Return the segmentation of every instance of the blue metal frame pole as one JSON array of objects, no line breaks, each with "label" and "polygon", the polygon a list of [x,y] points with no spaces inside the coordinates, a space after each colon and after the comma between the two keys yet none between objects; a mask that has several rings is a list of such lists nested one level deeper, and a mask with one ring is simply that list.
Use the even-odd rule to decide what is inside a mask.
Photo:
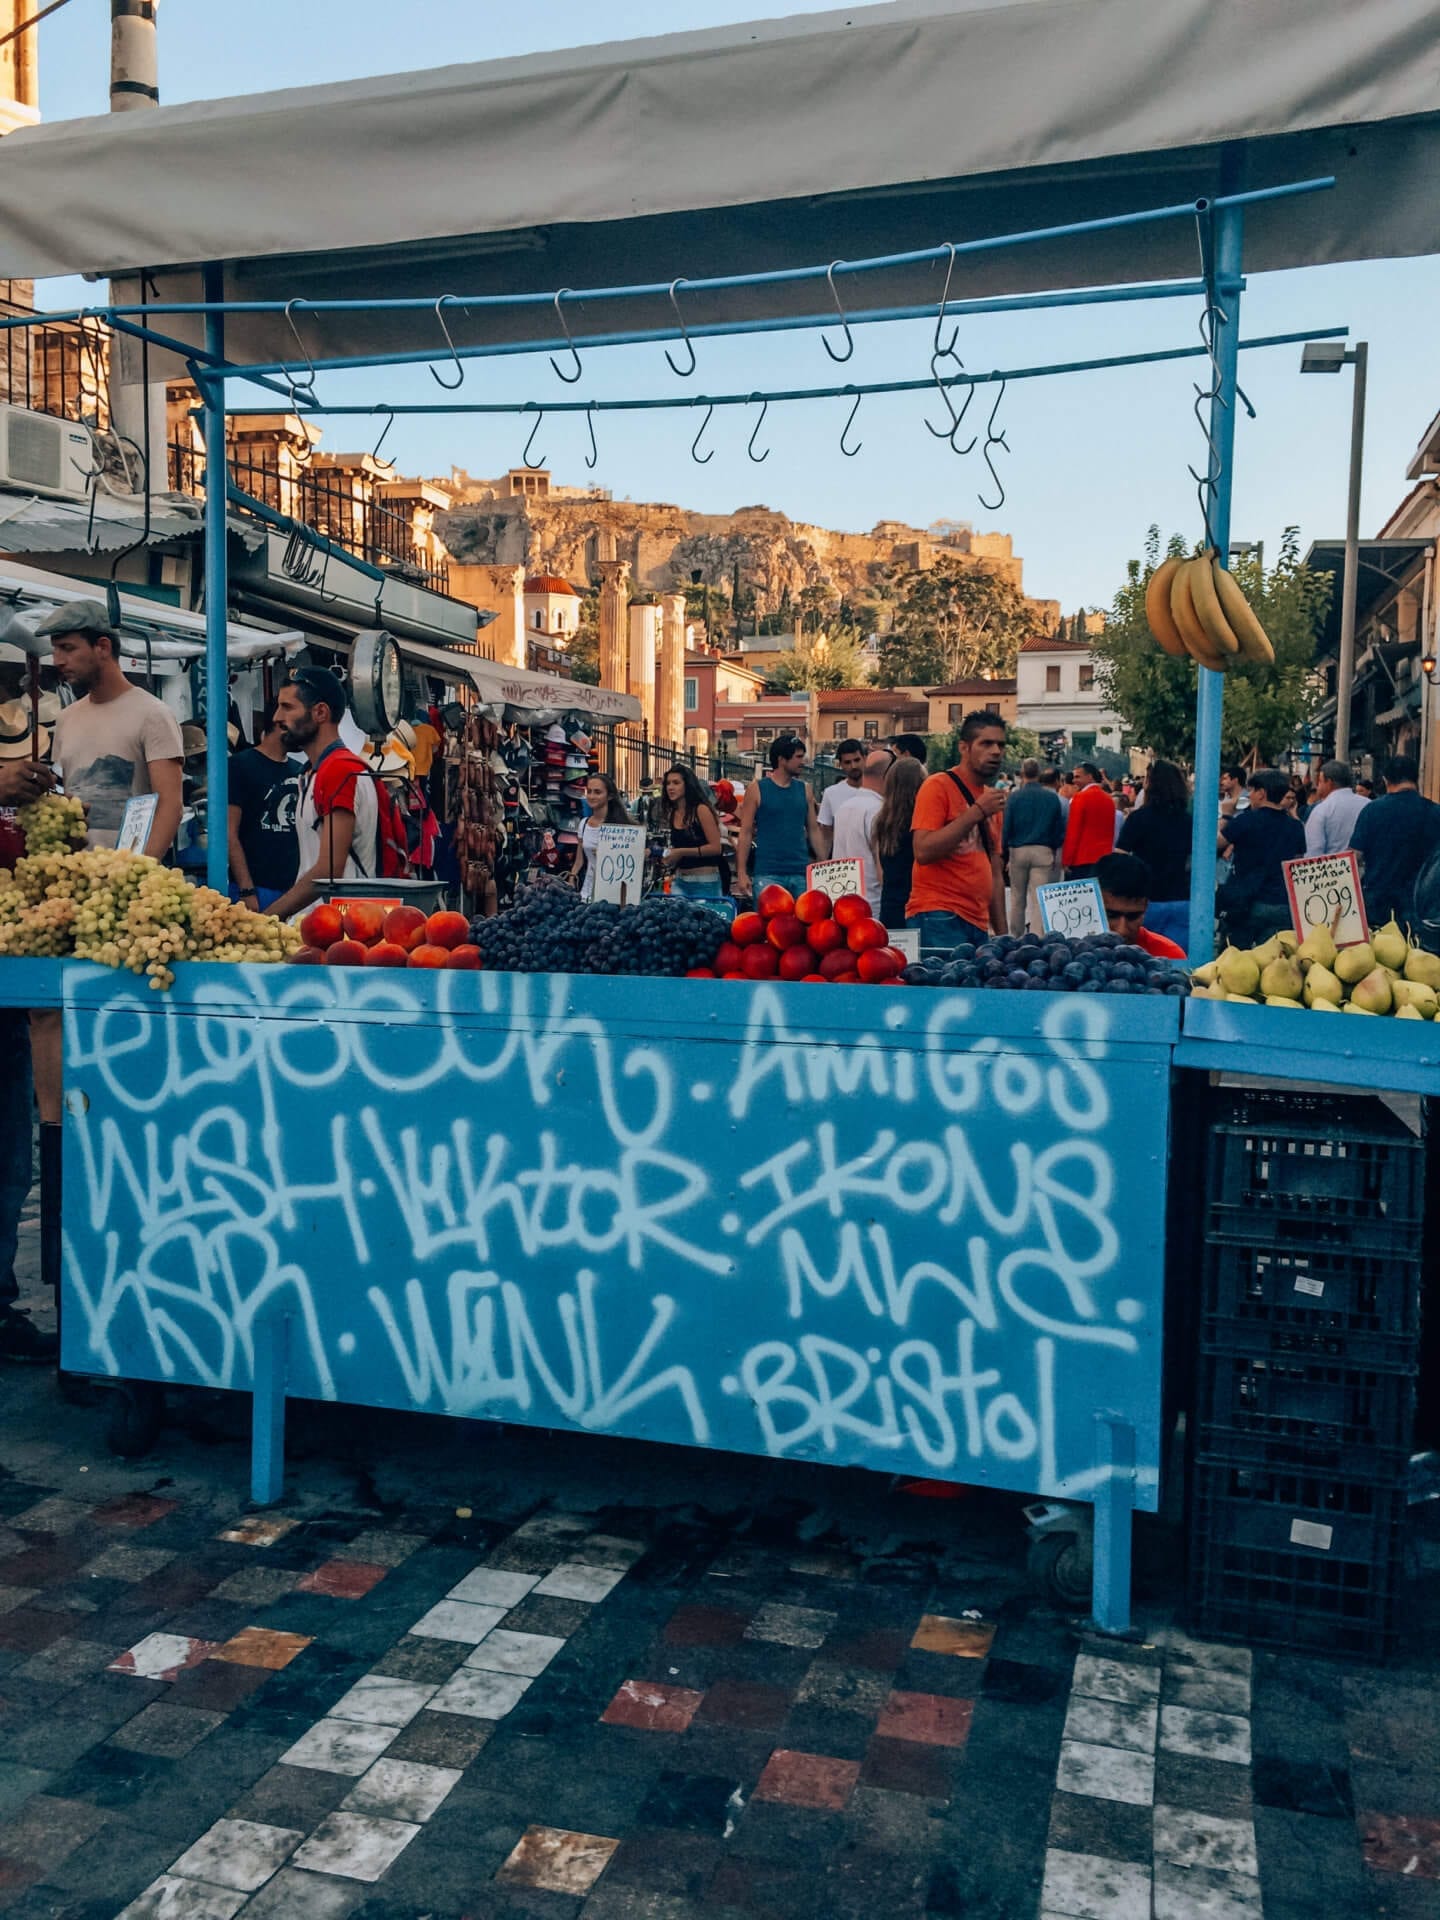
[{"label": "blue metal frame pole", "polygon": [[[1221,740],[1224,675],[1199,667],[1198,677],[1188,957],[1193,965],[1213,958]],[[1210,407],[1209,424],[1217,465],[1210,529],[1222,565],[1227,560],[1230,530],[1239,331],[1239,287],[1220,298],[1226,320],[1217,328],[1218,392]],[[1243,247],[1243,206],[1227,203],[1216,214],[1215,265],[1217,279],[1238,281]],[[1226,168],[1238,170],[1239,157],[1227,154]]]},{"label": "blue metal frame pole", "polygon": [[[228,888],[228,670],[227,625],[228,582],[227,521],[228,461],[226,442],[225,383],[223,374],[201,382],[206,467],[204,569],[207,700],[207,882],[223,893]],[[206,315],[205,348],[217,363],[224,363],[224,314],[212,311]],[[205,268],[206,301],[223,299],[223,279],[219,268]]]}]

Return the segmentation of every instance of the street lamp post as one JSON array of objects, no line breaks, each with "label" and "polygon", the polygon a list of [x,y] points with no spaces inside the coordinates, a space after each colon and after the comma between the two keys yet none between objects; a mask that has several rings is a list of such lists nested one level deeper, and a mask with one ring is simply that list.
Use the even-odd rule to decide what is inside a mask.
[{"label": "street lamp post", "polygon": [[1338,373],[1346,363],[1354,366],[1352,418],[1339,662],[1337,680],[1334,758],[1341,761],[1349,759],[1351,702],[1353,684],[1355,622],[1358,581],[1358,547],[1368,343],[1358,342],[1347,352],[1339,342],[1310,342],[1302,349],[1301,373]]}]

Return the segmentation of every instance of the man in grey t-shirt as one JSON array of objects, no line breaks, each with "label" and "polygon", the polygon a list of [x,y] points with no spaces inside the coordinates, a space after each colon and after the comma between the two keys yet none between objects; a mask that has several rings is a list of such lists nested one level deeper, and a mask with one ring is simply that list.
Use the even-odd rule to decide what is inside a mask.
[{"label": "man in grey t-shirt", "polygon": [[105,607],[94,601],[74,601],[58,607],[41,622],[38,631],[52,640],[52,661],[59,678],[80,697],[62,710],[55,727],[52,754],[68,795],[81,799],[88,807],[89,843],[93,846],[115,846],[127,802],[133,795],[156,794],[157,804],[143,852],[160,859],[171,849],[181,818],[183,749],[178,721],[162,701],[126,680],[118,659],[118,643]]}]

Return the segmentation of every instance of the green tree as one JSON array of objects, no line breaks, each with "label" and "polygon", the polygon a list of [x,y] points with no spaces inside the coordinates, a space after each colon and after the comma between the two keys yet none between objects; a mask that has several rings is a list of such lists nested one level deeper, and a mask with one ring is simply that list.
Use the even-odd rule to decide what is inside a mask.
[{"label": "green tree", "polygon": [[807,636],[804,646],[779,655],[767,672],[767,687],[782,692],[806,690],[837,690],[870,684],[869,664],[864,653],[861,636],[853,627],[811,640]]},{"label": "green tree", "polygon": [[571,678],[588,685],[599,685],[598,640],[598,589],[591,588],[582,598],[578,614],[577,630],[567,649],[567,670]]},{"label": "green tree", "polygon": [[[1239,661],[1225,673],[1221,751],[1226,760],[1241,761],[1253,753],[1270,762],[1286,752],[1322,697],[1314,666],[1315,643],[1329,604],[1334,578],[1300,564],[1298,528],[1286,528],[1276,565],[1267,572],[1250,556],[1237,558],[1232,572],[1270,636],[1276,656],[1273,666]],[[1128,739],[1160,756],[1189,764],[1194,756],[1197,665],[1164,653],[1150,635],[1144,608],[1146,583],[1163,558],[1189,550],[1177,534],[1162,547],[1160,529],[1151,525],[1143,561],[1131,559],[1104,632],[1091,637],[1098,686],[1109,706],[1122,718]]]},{"label": "green tree", "polygon": [[1020,644],[1038,630],[1036,612],[1017,587],[1003,575],[984,565],[967,565],[955,558],[941,555],[929,570],[910,574],[903,583],[892,630],[881,638],[878,677],[881,685],[940,684],[984,674],[1013,675]]}]

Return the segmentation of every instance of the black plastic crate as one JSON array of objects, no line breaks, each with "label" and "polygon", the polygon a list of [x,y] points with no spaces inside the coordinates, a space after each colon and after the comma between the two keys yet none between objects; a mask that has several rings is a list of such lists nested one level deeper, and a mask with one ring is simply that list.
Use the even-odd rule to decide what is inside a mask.
[{"label": "black plastic crate", "polygon": [[1282,1464],[1252,1466],[1213,1460],[1205,1454],[1203,1431],[1197,1440],[1197,1486],[1210,1513],[1210,1537],[1214,1544],[1313,1556],[1329,1563],[1380,1563],[1397,1550],[1407,1508],[1404,1475],[1371,1476]]},{"label": "black plastic crate", "polygon": [[[1189,1582],[1191,1625],[1197,1632],[1255,1643],[1375,1660],[1394,1653],[1400,1639],[1397,1601],[1403,1570],[1404,1494],[1349,1483],[1352,1507],[1368,1495],[1370,1513],[1338,1514],[1333,1506],[1285,1506],[1234,1494],[1234,1487],[1248,1478],[1243,1468],[1201,1465],[1196,1471],[1192,1516]],[[1323,1536],[1305,1533],[1304,1528],[1331,1528],[1328,1548],[1305,1543]],[[1302,1538],[1289,1537],[1298,1520]]]},{"label": "black plastic crate", "polygon": [[1416,1136],[1379,1095],[1325,1088],[1308,1088],[1289,1083],[1271,1082],[1249,1086],[1214,1086],[1210,1093],[1209,1117],[1212,1124],[1277,1126],[1292,1133],[1300,1131],[1331,1138],[1367,1133],[1398,1140],[1413,1140]]},{"label": "black plastic crate", "polygon": [[1278,1116],[1273,1123],[1243,1125],[1224,1122],[1211,1128],[1208,1158],[1212,1229],[1295,1245],[1340,1244],[1418,1253],[1423,1207],[1424,1145],[1397,1122],[1394,1133],[1374,1128],[1346,1134],[1335,1128],[1305,1129]]},{"label": "black plastic crate", "polygon": [[[1386,1349],[1409,1353],[1420,1325],[1421,1269],[1418,1259],[1332,1244],[1295,1248],[1245,1240],[1211,1239],[1204,1260],[1203,1310],[1208,1318],[1253,1331],[1263,1344],[1271,1333],[1288,1328],[1300,1334],[1383,1337]],[[1354,1353],[1342,1340],[1336,1347],[1338,1353]],[[1404,1348],[1396,1347],[1394,1336],[1405,1336]],[[1372,1340],[1370,1358],[1377,1358]]]},{"label": "black plastic crate", "polygon": [[1314,1475],[1324,1470],[1392,1479],[1401,1485],[1412,1446],[1416,1382],[1413,1373],[1355,1366],[1343,1360],[1290,1353],[1283,1349],[1264,1355],[1206,1350],[1201,1360],[1198,1449],[1208,1458],[1259,1466],[1290,1466]]}]

